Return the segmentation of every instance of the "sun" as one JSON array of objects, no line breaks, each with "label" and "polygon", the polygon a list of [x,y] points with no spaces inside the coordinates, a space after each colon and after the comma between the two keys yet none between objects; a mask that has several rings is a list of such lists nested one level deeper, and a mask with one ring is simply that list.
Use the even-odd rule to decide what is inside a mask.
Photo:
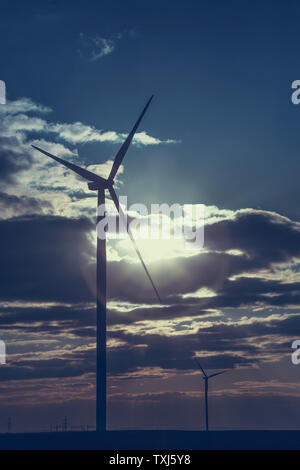
[{"label": "sun", "polygon": [[[146,263],[147,262],[154,262],[159,261],[163,259],[170,259],[177,258],[183,256],[186,249],[186,244],[183,238],[181,239],[173,239],[165,240],[161,239],[157,240],[145,239],[140,239],[136,241],[137,244]],[[116,248],[120,256],[124,256],[128,258],[134,262],[137,260],[136,254],[129,239],[125,239],[117,241]]]}]

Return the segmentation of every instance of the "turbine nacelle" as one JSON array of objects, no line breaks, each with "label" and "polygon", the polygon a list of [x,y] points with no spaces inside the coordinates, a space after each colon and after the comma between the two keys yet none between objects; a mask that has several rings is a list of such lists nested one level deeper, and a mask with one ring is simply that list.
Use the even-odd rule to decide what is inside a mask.
[{"label": "turbine nacelle", "polygon": [[91,190],[98,190],[107,189],[111,187],[113,185],[107,180],[103,179],[103,183],[98,182],[89,182],[88,184],[88,188]]},{"label": "turbine nacelle", "polygon": [[227,370],[219,372],[211,374],[212,375],[207,375],[205,371],[201,365],[197,357],[194,357],[194,359],[198,367],[200,368],[203,375],[202,379],[207,381],[211,378],[222,374],[228,371],[225,371]]}]

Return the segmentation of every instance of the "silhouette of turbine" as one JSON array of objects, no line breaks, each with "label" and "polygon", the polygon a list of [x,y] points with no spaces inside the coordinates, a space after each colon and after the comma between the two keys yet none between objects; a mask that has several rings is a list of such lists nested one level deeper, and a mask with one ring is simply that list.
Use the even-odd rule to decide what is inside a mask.
[{"label": "silhouette of turbine", "polygon": [[[106,431],[106,239],[105,234],[100,239],[97,235],[97,275],[96,279],[97,287],[97,337],[96,341],[97,345],[96,386],[96,431]],[[161,301],[158,291],[144,262],[140,252],[137,247],[124,213],[119,203],[119,200],[113,187],[114,183],[114,178],[119,168],[140,123],[153,98],[153,94],[148,101],[137,121],[116,155],[109,177],[106,179],[96,174],[51,154],[34,145],[31,146],[89,181],[88,186],[90,190],[96,190],[98,193],[98,205],[105,209],[105,191],[108,190],[123,223],[127,229],[128,234],[133,243],[136,252],[159,301]],[[97,215],[97,225],[105,216],[105,210],[101,210],[101,215]]]},{"label": "silhouette of turbine", "polygon": [[202,371],[203,377],[202,377],[205,382],[205,400],[206,420],[206,431],[210,430],[209,429],[208,420],[208,380],[213,377],[223,374],[224,373],[228,371],[223,371],[216,373],[212,374],[208,376],[202,367],[198,359],[196,358],[194,358],[196,363],[201,370]]}]

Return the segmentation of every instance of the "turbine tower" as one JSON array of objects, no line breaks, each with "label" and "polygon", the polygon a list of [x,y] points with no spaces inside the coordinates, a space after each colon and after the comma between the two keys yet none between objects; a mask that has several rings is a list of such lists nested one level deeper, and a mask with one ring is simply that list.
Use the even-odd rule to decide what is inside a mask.
[{"label": "turbine tower", "polygon": [[206,431],[210,430],[209,429],[208,420],[208,380],[211,378],[224,373],[228,371],[223,371],[216,373],[212,374],[208,376],[202,367],[198,359],[196,358],[195,357],[195,361],[200,369],[201,369],[203,376],[204,377],[202,377],[205,382],[205,401],[206,421]]},{"label": "turbine tower", "polygon": [[[96,380],[96,431],[106,431],[106,237],[102,235],[100,239],[97,235],[96,287],[97,285],[97,324],[96,345],[97,351]],[[137,121],[116,155],[109,177],[106,179],[96,174],[53,155],[32,144],[32,147],[66,167],[87,180],[89,189],[98,191],[98,205],[105,209],[105,191],[108,190],[119,214],[120,218],[127,229],[128,234],[133,243],[136,252],[159,301],[161,303],[161,298],[148,270],[138,249],[131,231],[113,186],[115,177],[131,142],[144,115],[152,100],[153,96],[152,94]],[[97,215],[97,225],[105,216],[105,210],[101,210],[101,215]]]}]

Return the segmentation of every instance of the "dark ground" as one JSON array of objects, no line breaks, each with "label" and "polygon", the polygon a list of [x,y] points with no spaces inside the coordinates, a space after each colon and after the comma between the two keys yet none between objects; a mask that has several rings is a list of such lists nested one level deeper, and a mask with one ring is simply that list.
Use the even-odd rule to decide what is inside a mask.
[{"label": "dark ground", "polygon": [[74,449],[82,450],[86,449],[117,450],[190,450],[198,449],[203,450],[246,450],[250,449],[271,450],[300,450],[300,431],[211,431],[207,432],[199,431],[109,431],[105,433],[87,432],[62,432],[27,434],[0,434],[0,450],[15,450],[32,449],[36,450],[57,449],[69,450]]}]

